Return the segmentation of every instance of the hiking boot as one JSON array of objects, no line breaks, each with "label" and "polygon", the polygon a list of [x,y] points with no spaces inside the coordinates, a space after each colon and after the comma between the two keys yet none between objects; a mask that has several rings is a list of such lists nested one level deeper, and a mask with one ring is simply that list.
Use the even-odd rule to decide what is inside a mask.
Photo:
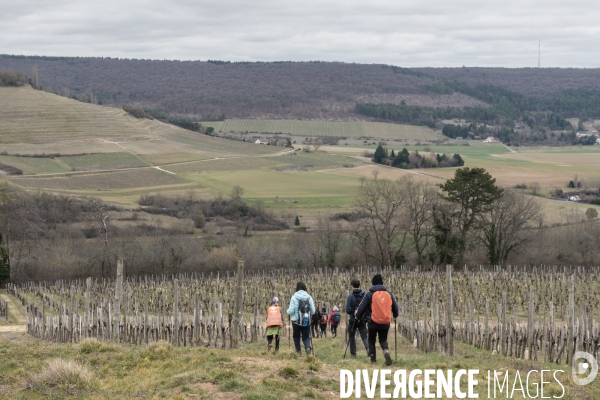
[{"label": "hiking boot", "polygon": [[267,351],[270,352],[272,347],[271,343],[270,345],[269,343],[268,346]]},{"label": "hiking boot", "polygon": [[357,358],[357,355],[355,354],[351,354],[351,358]]},{"label": "hiking boot", "polygon": [[309,348],[307,348],[306,351],[306,356],[308,357],[311,353],[311,349]]},{"label": "hiking boot", "polygon": [[385,361],[385,365],[387,366],[391,366],[392,364],[392,359],[390,354],[388,350],[385,350],[384,353]]},{"label": "hiking boot", "polygon": [[297,352],[298,357],[302,357],[302,352],[300,351]]},{"label": "hiking boot", "polygon": [[371,358],[371,362],[372,366],[374,364],[376,364],[376,360],[372,359]]}]

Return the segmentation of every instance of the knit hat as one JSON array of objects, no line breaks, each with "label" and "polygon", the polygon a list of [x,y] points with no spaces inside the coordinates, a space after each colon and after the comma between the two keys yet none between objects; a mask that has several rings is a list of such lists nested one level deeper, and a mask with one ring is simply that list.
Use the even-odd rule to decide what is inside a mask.
[{"label": "knit hat", "polygon": [[279,301],[278,297],[274,297],[272,300],[272,305],[278,304],[279,302]]},{"label": "knit hat", "polygon": [[383,279],[381,275],[382,274],[376,274],[372,279],[372,284],[375,285],[383,285]]},{"label": "knit hat", "polygon": [[339,311],[339,308],[336,306],[334,306],[333,309],[334,312]]}]

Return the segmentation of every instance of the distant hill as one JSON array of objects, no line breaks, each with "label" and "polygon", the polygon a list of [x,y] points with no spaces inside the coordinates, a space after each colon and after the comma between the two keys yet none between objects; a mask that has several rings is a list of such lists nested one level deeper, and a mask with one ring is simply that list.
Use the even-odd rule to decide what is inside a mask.
[{"label": "distant hill", "polygon": [[[40,83],[44,88],[86,101],[119,105],[130,103],[150,108],[162,108],[176,114],[193,116],[198,119],[216,119],[224,114],[228,118],[282,118],[346,120],[367,118],[354,113],[356,103],[384,103],[416,105],[434,107],[486,105],[486,100],[473,95],[465,86],[490,85],[530,97],[544,98],[553,96],[565,89],[584,87],[600,87],[600,69],[516,69],[494,68],[420,68],[410,69],[384,65],[322,62],[281,62],[233,63],[217,61],[172,61],[99,58],[33,57],[0,55],[0,70],[20,71],[30,75],[34,66],[38,69]],[[455,82],[463,85],[458,91]]]}]

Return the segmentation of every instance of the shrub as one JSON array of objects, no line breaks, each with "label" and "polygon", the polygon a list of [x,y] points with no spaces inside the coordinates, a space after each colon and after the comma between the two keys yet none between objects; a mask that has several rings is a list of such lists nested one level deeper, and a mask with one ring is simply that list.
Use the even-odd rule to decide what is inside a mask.
[{"label": "shrub", "polygon": [[200,210],[198,210],[196,214],[194,216],[193,220],[196,227],[197,228],[202,229],[205,225],[206,221],[203,212]]},{"label": "shrub", "polygon": [[138,106],[128,105],[130,104],[126,104],[124,105],[123,106],[123,110],[134,117],[140,119],[142,118],[153,119],[152,115],[148,114],[144,109]]},{"label": "shrub", "polygon": [[235,266],[238,260],[237,247],[236,249],[236,245],[212,249],[209,255],[209,265],[213,268],[217,270],[226,270],[231,268]]}]

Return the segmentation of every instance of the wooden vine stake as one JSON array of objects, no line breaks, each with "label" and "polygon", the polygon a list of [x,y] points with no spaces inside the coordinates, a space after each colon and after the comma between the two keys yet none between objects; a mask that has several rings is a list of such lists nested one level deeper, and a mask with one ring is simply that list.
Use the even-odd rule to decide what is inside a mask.
[{"label": "wooden vine stake", "polygon": [[243,290],[244,268],[244,261],[240,260],[238,263],[237,271],[236,300],[236,305],[235,316],[233,319],[233,347],[238,350],[239,347],[240,323],[241,323],[243,312]]},{"label": "wooden vine stake", "polygon": [[116,285],[115,292],[115,301],[114,336],[113,334],[114,339],[117,344],[119,343],[120,323],[120,316],[121,300],[123,281],[123,260],[119,259],[117,262],[117,278],[115,284]]},{"label": "wooden vine stake", "polygon": [[454,356],[453,318],[453,296],[452,273],[452,265],[448,264],[446,267],[447,281],[447,313],[446,328],[447,346],[448,356]]},{"label": "wooden vine stake", "polygon": [[567,331],[567,358],[566,365],[572,365],[572,359],[574,351],[574,335],[575,315],[574,292],[575,292],[574,285],[574,277],[575,276],[571,275],[569,290],[569,304],[568,308]]}]

